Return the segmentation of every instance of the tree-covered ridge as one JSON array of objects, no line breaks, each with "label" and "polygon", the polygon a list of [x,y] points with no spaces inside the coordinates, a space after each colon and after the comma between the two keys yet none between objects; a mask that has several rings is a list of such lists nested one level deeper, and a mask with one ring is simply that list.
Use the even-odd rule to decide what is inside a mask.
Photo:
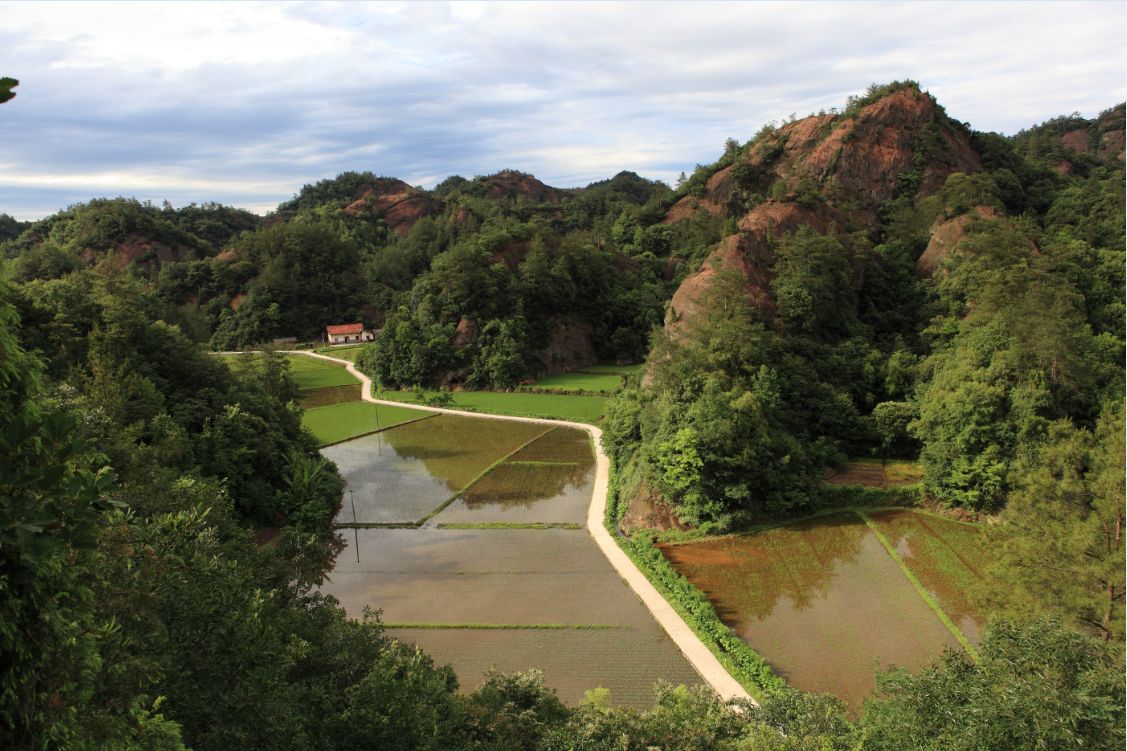
[{"label": "tree-covered ridge", "polygon": [[[1012,139],[970,133],[984,168],[921,191],[930,165],[912,156],[907,178],[864,225],[873,197],[859,209],[812,178],[714,215],[706,208],[679,220],[669,214],[685,196],[626,173],[580,192],[546,193],[520,175],[446,182],[427,197],[394,183],[363,195],[368,177],[317,187],[264,225],[245,213],[209,205],[176,211],[124,201],[91,202],[24,229],[4,247],[19,283],[0,279],[0,747],[16,749],[718,749],[1123,748],[1123,166],[1112,157],[1071,172],[1026,159]],[[336,551],[328,522],[340,497],[340,478],[302,430],[284,359],[266,355],[229,368],[198,343],[243,343],[349,315],[387,321],[370,368],[395,367],[386,379],[441,380],[462,369],[466,382],[502,384],[553,359],[537,350],[558,326],[590,327],[594,356],[643,351],[675,287],[712,249],[727,235],[692,315],[674,316],[654,336],[646,371],[610,410],[605,433],[630,489],[665,497],[685,519],[719,527],[756,512],[790,512],[817,502],[822,467],[849,450],[924,451],[929,491],[946,503],[988,508],[1004,504],[995,600],[1021,622],[999,621],[985,637],[977,663],[955,652],[922,673],[889,672],[859,718],[849,719],[838,700],[783,690],[737,713],[707,692],[661,686],[649,712],[613,709],[597,690],[580,707],[564,707],[535,674],[493,675],[477,689],[458,694],[453,674],[410,646],[389,640],[374,620],[352,621],[314,590]],[[854,119],[892,97],[923,102],[911,82],[875,89],[839,117]],[[739,143],[709,179],[738,160]],[[185,249],[185,258],[160,257],[161,249]]]},{"label": "tree-covered ridge", "polygon": [[[1114,643],[1123,641],[1122,513],[1120,485],[1092,477],[1094,492],[1062,522],[1048,502],[1024,502],[1028,480],[1053,459],[1048,449],[1070,430],[1082,435],[1090,453],[1106,466],[1122,426],[1124,327],[1124,163],[1119,153],[1090,147],[1123,135],[1123,108],[1111,109],[1095,120],[1051,123],[1013,138],[970,132],[910,83],[875,91],[838,114],[815,115],[763,133],[747,147],[731,145],[728,165],[711,167],[670,212],[669,221],[685,223],[702,215],[716,216],[732,231],[678,290],[649,357],[644,378],[609,405],[605,441],[621,466],[627,502],[666,502],[684,523],[723,529],[762,517],[820,508],[824,471],[847,455],[920,455],[924,496],[941,505],[1000,516],[1004,529],[1017,535],[1002,581],[1017,577],[1051,546],[1067,579],[1069,608],[1059,608],[1049,588],[1023,587],[1009,606],[1022,612],[1066,609],[1075,623]],[[874,178],[867,191],[841,192],[842,185],[858,185],[874,140],[887,146],[914,142],[914,152],[886,159],[892,171]],[[784,144],[758,185],[784,186],[765,193],[742,193],[732,174],[761,165],[756,155],[772,142]],[[829,171],[809,172],[841,129],[846,129]],[[1077,459],[1072,472],[1086,484],[1096,459]],[[1072,545],[1044,535],[1053,518]],[[1091,137],[1085,150],[1062,137],[1082,131]],[[1031,141],[1052,138],[1059,147],[1032,148]],[[913,140],[888,133],[895,128],[912,130]],[[787,153],[798,141],[806,145],[803,152]]]}]

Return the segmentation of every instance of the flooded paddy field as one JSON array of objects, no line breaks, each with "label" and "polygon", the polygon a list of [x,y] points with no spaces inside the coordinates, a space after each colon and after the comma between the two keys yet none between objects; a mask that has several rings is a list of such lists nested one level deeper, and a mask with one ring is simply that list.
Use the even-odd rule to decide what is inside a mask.
[{"label": "flooded paddy field", "polygon": [[439,415],[322,449],[323,454],[336,463],[346,481],[346,490],[337,523],[413,523],[435,511],[496,463],[550,429],[540,425],[515,423],[516,429],[506,430],[508,422]]},{"label": "flooded paddy field", "polygon": [[643,709],[652,706],[654,696],[652,688],[653,676],[659,676],[674,684],[697,685],[701,680],[676,649],[670,649],[667,636],[655,625],[648,629],[581,630],[473,630],[389,629],[389,636],[418,644],[431,655],[447,655],[443,659],[454,667],[464,691],[470,691],[477,687],[490,666],[506,672],[538,668],[544,672],[546,683],[555,689],[563,701],[573,705],[581,700],[586,691],[595,687],[609,688],[613,704]]},{"label": "flooded paddy field", "polygon": [[556,428],[526,446],[469,487],[460,498],[435,518],[440,523],[522,522],[569,523],[581,524],[585,520],[593,489],[593,455],[586,432],[569,428]]},{"label": "flooded paddy field", "polygon": [[[582,523],[593,490],[594,456],[585,432],[543,425],[442,415],[330,447],[323,453],[338,463],[347,485],[338,520],[346,545],[322,590],[338,598],[352,617],[359,617],[366,606],[378,610],[392,637],[419,643],[440,663],[452,663],[465,690],[476,688],[491,665],[507,671],[540,667],[547,681],[567,702],[581,699],[584,691],[600,686],[610,688],[615,704],[649,707],[655,681],[696,684],[700,678],[599,550],[585,529],[441,528],[444,523],[475,524]],[[355,503],[355,522],[418,522],[439,511],[423,525],[410,528],[349,528]]]},{"label": "flooded paddy field", "polygon": [[855,708],[874,689],[874,671],[894,665],[915,669],[938,657],[945,647],[959,648],[959,643],[917,591],[863,520],[853,512],[826,516],[753,534],[661,547],[668,560],[712,601],[720,617],[771,664],[790,684],[802,690],[834,693]]},{"label": "flooded paddy field", "polygon": [[331,589],[352,616],[358,616],[366,603],[382,609],[385,622],[607,625],[640,625],[653,620],[623,583],[584,530],[428,529],[370,529],[346,530],[347,547],[338,557]]},{"label": "flooded paddy field", "polygon": [[977,645],[986,621],[985,612],[976,601],[976,595],[981,589],[984,568],[991,560],[990,552],[985,543],[982,530],[976,526],[924,514],[901,511],[883,511],[866,514],[895,549],[902,560],[968,639]]}]

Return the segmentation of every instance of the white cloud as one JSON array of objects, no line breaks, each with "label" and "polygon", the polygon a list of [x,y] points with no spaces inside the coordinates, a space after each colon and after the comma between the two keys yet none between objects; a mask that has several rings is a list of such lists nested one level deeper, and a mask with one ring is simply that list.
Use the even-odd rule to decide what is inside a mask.
[{"label": "white cloud", "polygon": [[510,167],[533,172],[548,183],[566,186],[607,178],[623,168],[666,179],[718,156],[725,137],[748,138],[765,122],[838,105],[873,82],[912,77],[931,90],[952,115],[980,129],[1011,132],[1073,109],[1089,115],[1124,99],[1125,7],[1120,3],[452,3],[7,3],[0,4],[0,73],[21,79],[17,100],[0,107],[0,161],[13,166],[0,181],[0,212],[51,211],[96,190],[158,200],[173,196],[261,207],[289,197],[300,185],[350,169],[368,169],[430,186],[448,174],[476,175]]}]

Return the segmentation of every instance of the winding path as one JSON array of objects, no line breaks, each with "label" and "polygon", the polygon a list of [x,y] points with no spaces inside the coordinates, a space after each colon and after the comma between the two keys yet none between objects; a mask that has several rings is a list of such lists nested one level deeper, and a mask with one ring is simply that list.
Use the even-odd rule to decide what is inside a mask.
[{"label": "winding path", "polygon": [[588,424],[566,421],[507,416],[417,405],[377,399],[372,396],[372,381],[349,361],[309,351],[296,350],[292,352],[342,365],[362,383],[362,400],[372,403],[455,415],[538,423],[565,426],[583,430],[592,436],[596,454],[596,471],[592,501],[588,509],[586,528],[598,547],[624,581],[639,598],[705,682],[724,700],[739,698],[756,703],[744,688],[730,675],[713,654],[621,549],[604,525],[609,484],[609,460],[601,445],[601,429]]}]

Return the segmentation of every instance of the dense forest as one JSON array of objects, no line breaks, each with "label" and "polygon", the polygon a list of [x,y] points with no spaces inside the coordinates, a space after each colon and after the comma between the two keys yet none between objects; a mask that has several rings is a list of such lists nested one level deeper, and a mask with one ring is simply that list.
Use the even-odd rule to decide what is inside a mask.
[{"label": "dense forest", "polygon": [[[873,87],[841,109],[765,128],[671,187],[626,172],[580,189],[554,189],[519,171],[445,180],[429,192],[373,173],[348,173],[307,186],[265,218],[218,204],[158,207],[129,199],[96,199],[28,224],[0,214],[0,742],[3,748],[805,749],[1122,748],[1124,741],[1124,106],[1089,119],[1063,116],[1008,138],[958,123],[912,81]],[[596,691],[581,706],[565,707],[534,673],[497,676],[460,692],[452,671],[382,633],[377,617],[355,622],[316,590],[339,547],[329,525],[341,496],[341,478],[303,428],[285,359],[271,355],[230,367],[204,350],[241,349],[282,337],[316,340],[325,325],[357,320],[380,330],[360,364],[384,387],[510,388],[529,376],[605,361],[646,361],[645,370],[610,403],[603,424],[624,514],[640,506],[666,508],[673,523],[723,531],[832,504],[821,479],[848,456],[920,457],[928,503],[993,519],[1001,553],[988,594],[1007,616],[993,625],[975,659],[956,652],[917,674],[890,670],[858,718],[836,699],[784,689],[736,713],[705,691],[659,686],[651,711],[616,710]]]}]

